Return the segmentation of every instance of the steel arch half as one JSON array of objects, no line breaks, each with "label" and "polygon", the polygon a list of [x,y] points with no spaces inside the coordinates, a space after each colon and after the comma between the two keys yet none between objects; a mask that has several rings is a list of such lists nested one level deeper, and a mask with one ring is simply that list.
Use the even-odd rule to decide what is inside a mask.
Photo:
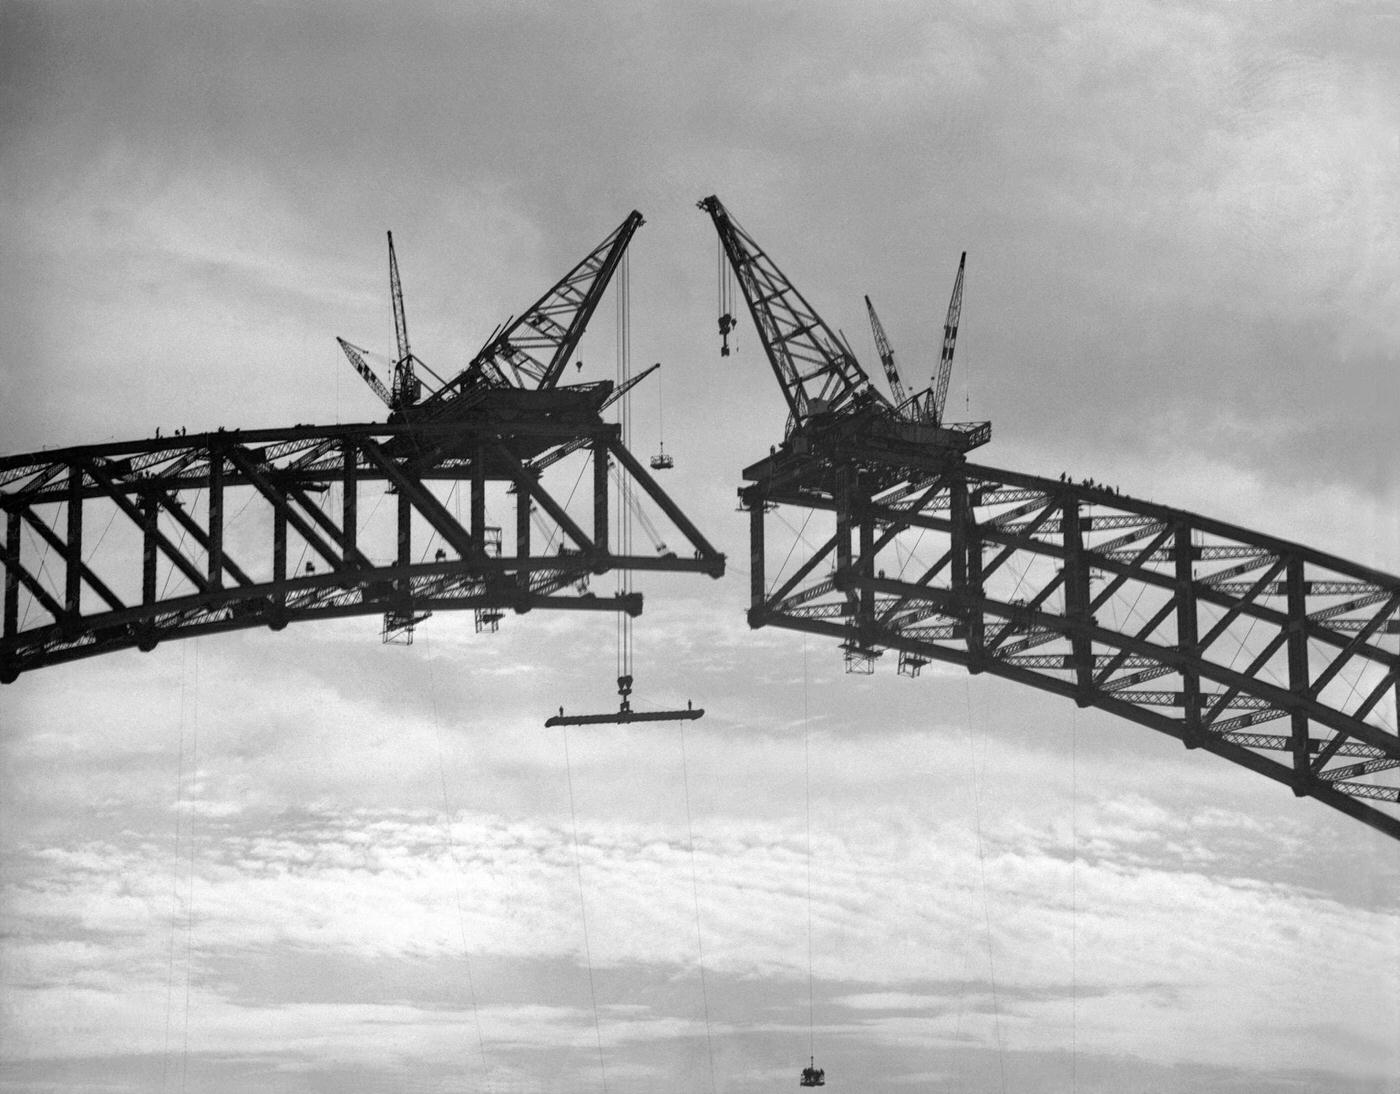
[{"label": "steel arch half", "polygon": [[[1123,495],[1099,484],[1050,479],[966,463],[955,454],[870,438],[853,429],[811,444],[786,444],[746,470],[740,501],[751,517],[751,626],[775,626],[839,638],[851,671],[870,671],[884,650],[897,651],[899,672],[912,676],[934,660],[996,675],[1098,708],[1210,751],[1400,839],[1400,651],[1400,578],[1312,549],[1213,519]],[[809,555],[797,569],[768,578],[768,514],[786,505],[822,515]]]},{"label": "steel arch half", "polygon": [[[3,627],[0,631],[0,681],[12,682],[21,671],[132,647],[148,650],[167,639],[260,626],[281,629],[288,622],[383,613],[385,640],[410,641],[414,626],[433,611],[475,609],[478,629],[494,630],[505,612],[556,609],[641,613],[642,595],[599,596],[587,590],[589,577],[618,569],[723,574],[725,561],[620,441],[620,427],[598,413],[613,384],[603,382],[543,391],[483,388],[446,420],[228,431],[70,448],[0,458],[0,508],[3,512]],[[609,540],[610,476],[630,475],[639,515],[652,532],[654,554],[620,553]],[[581,503],[555,496],[544,470],[574,453]],[[462,520],[432,486],[463,483],[469,512]],[[488,497],[513,517],[510,528],[489,525]],[[370,502],[384,511],[372,542]]]}]

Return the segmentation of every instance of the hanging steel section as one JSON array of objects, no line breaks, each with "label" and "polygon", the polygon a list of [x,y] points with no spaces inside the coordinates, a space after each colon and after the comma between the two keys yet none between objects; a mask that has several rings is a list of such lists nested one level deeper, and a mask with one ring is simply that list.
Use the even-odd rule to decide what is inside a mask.
[{"label": "hanging steel section", "polygon": [[[604,382],[541,392],[481,388],[459,403],[451,420],[223,432],[65,449],[0,458],[0,508],[4,514],[3,628],[0,632],[0,681],[33,668],[178,637],[311,619],[382,613],[405,627],[434,610],[475,609],[495,614],[543,609],[641,612],[642,596],[604,597],[585,592],[588,577],[618,569],[723,574],[724,560],[620,442],[618,428],[598,414],[614,386]],[[665,517],[689,550],[625,556],[609,544],[608,476],[610,460]],[[562,448],[585,452],[587,482],[592,483],[591,520],[578,520],[543,481],[539,468]],[[393,504],[391,545],[376,555],[359,541],[369,502]],[[514,533],[486,524],[486,494],[490,487],[513,500]],[[467,518],[460,521],[431,485],[464,483],[470,498]],[[531,529],[534,521],[546,521],[553,544],[545,551]]]},{"label": "hanging steel section", "polygon": [[[787,444],[745,470],[740,499],[751,520],[751,626],[780,626],[839,639],[854,667],[870,667],[885,650],[898,652],[900,673],[911,675],[933,660],[994,674],[1105,710],[1224,757],[1400,839],[1400,579],[1315,550],[1194,514],[1123,496],[1115,490],[976,466],[933,450],[890,452],[888,444],[847,433],[813,453]],[[768,513],[785,505],[812,511],[815,549],[794,572],[768,574]]]}]

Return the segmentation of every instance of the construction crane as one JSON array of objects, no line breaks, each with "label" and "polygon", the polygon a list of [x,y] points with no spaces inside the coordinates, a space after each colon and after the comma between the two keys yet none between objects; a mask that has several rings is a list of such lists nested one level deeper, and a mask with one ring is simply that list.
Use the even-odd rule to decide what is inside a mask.
[{"label": "construction crane", "polygon": [[428,405],[444,405],[481,385],[545,391],[556,388],[588,323],[637,229],[645,223],[641,213],[634,210],[618,227],[518,318],[510,319],[495,330],[465,369],[425,401]]},{"label": "construction crane", "polygon": [[831,449],[850,439],[881,439],[895,445],[911,445],[925,455],[930,449],[958,457],[991,439],[989,422],[946,424],[942,412],[960,312],[965,253],[960,265],[945,331],[943,351],[935,388],[907,398],[887,337],[867,297],[878,350],[893,392],[894,402],[881,393],[839,334],[833,331],[750,234],[740,227],[716,196],[703,198],[697,206],[711,217],[789,411],[783,449],[800,456],[819,448]]},{"label": "construction crane", "polygon": [[393,243],[392,232],[387,232],[390,267],[390,286],[394,315],[397,350],[397,357],[394,363],[393,384],[391,391],[391,410],[401,412],[418,401],[421,395],[422,385],[416,374],[414,366],[416,359],[410,349],[401,282]]},{"label": "construction crane", "polygon": [[734,220],[717,198],[711,195],[697,204],[712,217],[725,253],[736,276],[768,358],[789,408],[789,434],[802,431],[812,417],[838,414],[873,401],[892,411],[885,397],[870,385],[869,377],[843,343],[756,242]]},{"label": "construction crane", "polygon": [[391,231],[386,233],[388,241],[391,303],[394,317],[397,355],[389,366],[390,386],[386,387],[370,362],[377,355],[342,338],[336,338],[347,358],[365,382],[389,409],[391,421],[402,419],[410,407],[418,403],[422,396],[423,384],[416,371],[419,367],[441,381],[410,349],[402,285]]},{"label": "construction crane", "polygon": [[897,412],[901,419],[942,427],[960,317],[967,252],[962,252],[945,321],[939,365],[929,387],[907,398],[894,359],[893,350],[868,296],[865,297],[878,353],[895,398]]},{"label": "construction crane", "polygon": [[931,421],[934,426],[942,425],[952,366],[961,308],[966,256],[965,250],[961,256],[944,327],[943,342],[938,372],[933,390],[932,412]]},{"label": "construction crane", "polygon": [[[479,404],[489,391],[547,391],[556,388],[635,231],[645,222],[636,210],[520,316],[499,325],[464,369],[445,382],[411,352],[398,267],[390,233],[390,283],[398,355],[390,366],[392,387],[383,384],[371,362],[377,355],[342,338],[337,339],[349,362],[390,411],[391,422],[411,409],[415,421],[449,419]],[[420,368],[432,375],[439,385],[425,395],[416,371]]]},{"label": "construction crane", "polygon": [[[913,468],[937,482],[938,473],[966,463],[966,453],[991,439],[989,422],[947,423],[942,413],[961,303],[963,264],[959,268],[935,386],[907,399],[887,337],[867,299],[878,348],[896,403],[875,388],[847,344],[826,324],[754,240],[741,228],[713,195],[698,204],[712,218],[790,412],[783,442],[742,473],[753,486],[740,489],[741,507],[750,513],[751,556],[762,560],[765,534],[763,516],[775,496],[800,498],[829,509],[835,516],[834,565],[829,591],[840,594],[847,671],[870,671],[881,650],[875,641],[875,598],[865,580],[876,580],[875,555],[897,532],[897,524],[880,531],[865,515],[881,492],[906,485]],[[760,626],[770,595],[759,578],[752,578],[750,625]],[[782,598],[808,573],[802,569],[775,596]]]},{"label": "construction crane", "polygon": [[871,301],[867,294],[865,301],[878,354],[893,396],[896,408],[904,407],[907,397],[895,361],[892,347]]},{"label": "construction crane", "polygon": [[[515,477],[526,467],[536,475],[546,465],[584,447],[595,449],[595,466],[606,476],[607,462],[598,463],[596,434],[589,429],[607,405],[624,396],[632,384],[607,381],[560,384],[585,330],[643,218],[635,209],[597,246],[518,317],[499,324],[466,367],[446,382],[411,352],[397,258],[390,234],[390,287],[397,355],[389,366],[390,386],[380,379],[385,359],[341,338],[339,342],[349,362],[390,411],[388,424],[413,426],[418,431],[389,437],[382,452],[410,474],[456,459],[473,467],[473,499],[485,498],[484,482]],[[386,642],[407,634],[422,617],[407,607],[394,607],[385,613]],[[461,550],[484,565],[491,556],[484,514],[476,513],[473,524],[475,539]],[[482,445],[481,439],[495,424],[512,438],[507,444]],[[488,615],[478,611],[478,622],[496,623],[501,611],[493,607]],[[420,369],[432,376],[438,386],[426,391],[418,376]],[[405,583],[401,591],[404,605],[412,605],[411,591]],[[501,583],[492,572],[484,581],[493,591]],[[434,499],[423,493],[416,501],[432,507]],[[521,432],[520,422],[530,422],[533,428]],[[522,488],[517,477],[512,489]]]}]

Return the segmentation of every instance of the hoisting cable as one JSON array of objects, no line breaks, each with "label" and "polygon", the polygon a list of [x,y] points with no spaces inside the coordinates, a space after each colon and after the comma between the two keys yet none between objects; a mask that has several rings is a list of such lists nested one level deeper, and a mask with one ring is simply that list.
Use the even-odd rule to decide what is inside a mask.
[{"label": "hoisting cable", "polygon": [[801,1071],[799,1085],[803,1088],[825,1086],[824,1069],[817,1067],[815,1061],[815,1010],[814,993],[812,887],[812,853],[811,820],[809,695],[807,635],[803,633],[803,708],[804,782],[806,849],[807,948],[809,1011],[809,1065]]},{"label": "hoisting cable", "polygon": [[717,238],[717,291],[719,315],[718,324],[722,341],[721,348],[721,356],[729,356],[731,352],[729,337],[736,325],[733,309],[734,288],[732,271],[727,261],[722,239]]},{"label": "hoisting cable", "polygon": [[999,1006],[986,880],[985,859],[981,825],[979,777],[974,735],[969,678],[964,678],[966,714],[970,760],[977,856],[988,964],[994,1020],[994,1035],[999,1063],[1002,1094],[1006,1092],[1005,1060],[1000,1022]]},{"label": "hoisting cable", "polygon": [[804,747],[804,782],[806,849],[807,954],[809,999],[809,1054],[814,1061],[814,1018],[815,1012],[814,997],[813,946],[811,803],[810,774],[810,748],[808,658],[807,634],[803,631],[803,725]]},{"label": "hoisting cable", "polygon": [[[190,820],[183,826],[189,847],[185,900],[184,1007],[181,1054],[180,1089],[185,1091],[188,1080],[192,945],[195,850],[193,831],[194,810],[186,806],[185,784],[189,782],[192,790],[199,783],[197,770],[199,649],[197,636],[193,643],[193,697],[188,703],[185,682],[188,650],[182,659],[180,714],[180,749],[177,780],[176,824],[172,871],[170,940],[167,976],[167,1005],[161,1087],[165,1089],[170,1073],[170,1047],[174,1000],[175,956],[180,915],[179,886],[180,874],[185,863],[180,854],[180,840],[183,816],[188,812]],[[185,760],[187,709],[190,732],[188,765]]]},{"label": "hoisting cable", "polygon": [[1078,833],[1077,810],[1078,785],[1077,770],[1077,706],[1071,709],[1071,801],[1070,805],[1071,833],[1071,853],[1070,868],[1071,890],[1071,971],[1071,1094],[1078,1094],[1078,1055],[1077,1032],[1078,1003],[1077,978],[1077,933],[1079,909],[1078,904]]},{"label": "hoisting cable", "polygon": [[580,912],[590,995],[594,1019],[600,1072],[603,1094],[607,1094],[607,1082],[600,1022],[591,956],[581,864],[578,847],[578,827],[568,742],[568,728],[565,724],[562,729],[571,820],[572,844],[580,906]]},{"label": "hoisting cable", "polygon": [[706,983],[694,843],[692,812],[689,792],[688,769],[685,739],[684,722],[679,725],[683,781],[683,792],[686,816],[688,849],[697,944],[697,963],[701,992],[712,1094],[717,1094],[717,1086],[712,1035]]},{"label": "hoisting cable", "polygon": [[179,724],[179,748],[177,764],[177,790],[175,808],[175,830],[172,854],[170,903],[170,920],[164,1048],[162,1063],[161,1090],[166,1089],[169,1072],[171,1031],[174,1003],[175,958],[180,905],[181,843],[182,820],[185,811],[184,806],[186,726],[188,664],[190,647],[186,644],[182,649],[182,664]]},{"label": "hoisting cable", "polygon": [[674,467],[674,459],[666,454],[664,447],[664,397],[662,381],[658,376],[657,386],[658,442],[658,450],[656,455],[651,458],[650,465],[653,470],[667,470]]},{"label": "hoisting cable", "polygon": [[[617,385],[622,388],[630,379],[630,264],[628,254],[624,251],[616,272],[617,294]],[[621,609],[617,617],[617,669],[619,693],[627,707],[632,681],[632,616]],[[617,509],[618,553],[625,558],[632,554],[632,482],[630,476],[619,474],[617,481],[619,503]],[[617,403],[622,447],[631,451],[631,395],[629,390]],[[632,592],[632,576],[630,568],[625,565],[618,568],[618,595],[621,600]]]},{"label": "hoisting cable", "polygon": [[[616,714],[565,715],[563,708],[545,720],[546,727],[560,725],[692,720],[702,717],[705,711],[688,702],[685,710],[635,711],[630,703],[633,686],[633,620],[626,606],[634,597],[630,562],[634,549],[633,514],[637,513],[658,551],[665,548],[651,523],[638,509],[636,484],[632,475],[623,473],[608,460],[607,469],[616,483],[616,547],[612,553],[617,577],[616,593],[620,605],[616,621],[616,667],[620,705]],[[630,362],[630,260],[624,252],[616,271],[617,298],[616,340],[617,356],[617,384],[609,398],[618,409],[617,432],[614,443],[629,450],[632,443],[631,414],[631,391],[633,380]],[[596,452],[594,459],[607,459],[607,452]]]},{"label": "hoisting cable", "polygon": [[[187,835],[189,851],[186,896],[184,1025],[182,1047],[181,1090],[185,1091],[187,1087],[189,1056],[189,1036],[192,975],[192,945],[194,914],[193,894],[195,881],[195,869],[196,847],[194,829],[194,812],[192,808],[190,821],[187,827]],[[190,770],[193,788],[198,786],[197,752],[199,721],[199,644],[196,636],[193,647],[194,695],[192,705],[191,759]]]},{"label": "hoisting cable", "polygon": [[440,719],[432,661],[430,636],[425,634],[425,659],[427,666],[430,699],[433,713],[440,790],[442,801],[443,832],[449,855],[453,865],[453,884],[461,947],[478,1046],[483,1072],[488,1070],[468,942],[462,898],[460,860],[453,835]]}]

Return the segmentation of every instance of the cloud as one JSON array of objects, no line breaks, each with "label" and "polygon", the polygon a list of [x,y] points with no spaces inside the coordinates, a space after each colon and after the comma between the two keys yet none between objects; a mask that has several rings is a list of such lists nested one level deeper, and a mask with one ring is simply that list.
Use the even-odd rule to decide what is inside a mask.
[{"label": "cloud", "polygon": [[[1389,569],[1398,551],[1392,416],[1397,292],[1395,21],[1382,6],[1233,8],[1142,3],[1043,9],[1013,4],[743,6],[690,6],[267,9],[5,7],[1,235],[16,275],[1,305],[0,428],[8,452],[183,426],[349,420],[378,413],[331,339],[390,345],[381,233],[394,229],[416,351],[449,372],[506,316],[520,311],[635,206],[649,217],[633,248],[634,360],[664,360],[661,384],[638,390],[637,451],[663,436],[679,466],[662,482],[731,561],[726,581],[645,575],[636,649],[637,707],[706,706],[704,721],[680,727],[606,727],[561,738],[542,718],[615,703],[614,619],[533,611],[480,636],[466,617],[439,612],[409,649],[380,647],[371,619],[234,634],[44,670],[0,691],[0,810],[6,1066],[23,1082],[157,1086],[188,982],[195,1076],[205,1089],[263,1087],[551,1089],[597,1075],[599,1038],[618,1086],[703,1081],[714,1051],[726,1089],[786,1083],[814,1020],[807,1008],[807,914],[822,1045],[872,1086],[1069,1083],[1071,1043],[1081,1089],[1378,1089],[1400,1066],[1374,1030],[1395,1026],[1395,870],[1371,831],[1214,757],[1010,685],[931,669],[918,681],[844,676],[833,642],[747,627],[747,523],[732,507],[741,469],[781,436],[783,405],[751,328],[723,362],[714,355],[713,232],[691,203],[716,191],[866,361],[860,294],[876,299],[908,379],[931,373],[956,254],[971,252],[952,403],[998,430],[987,461],[1052,474],[1063,468]],[[605,303],[583,349],[589,379],[611,375],[615,331]]]}]

